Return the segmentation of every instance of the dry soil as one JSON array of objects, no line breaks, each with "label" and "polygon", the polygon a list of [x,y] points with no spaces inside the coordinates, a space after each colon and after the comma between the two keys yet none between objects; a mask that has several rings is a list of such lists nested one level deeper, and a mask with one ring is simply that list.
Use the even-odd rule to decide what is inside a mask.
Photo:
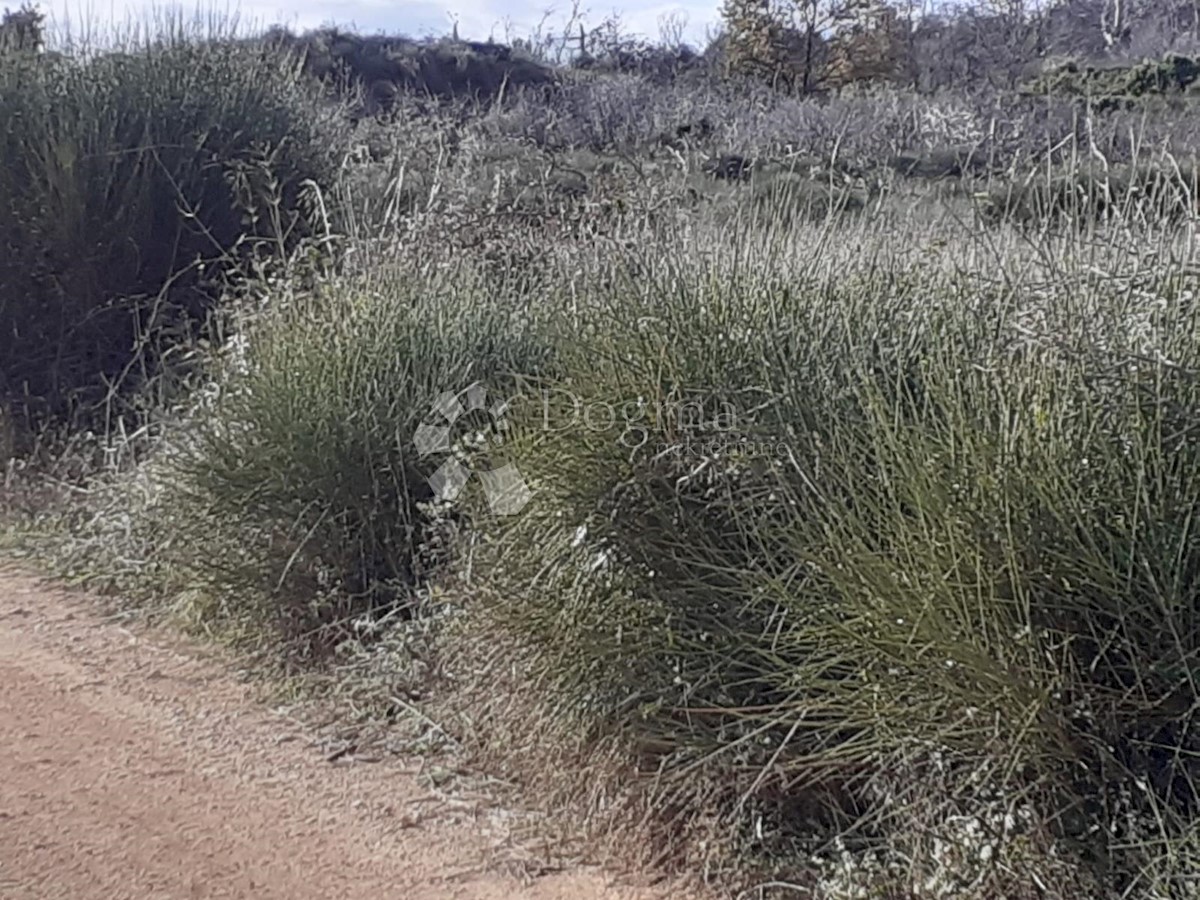
[{"label": "dry soil", "polygon": [[21,572],[0,569],[0,896],[3,900],[213,898],[468,900],[641,900],[680,896],[669,889],[622,885],[595,869],[559,871],[536,878],[500,865],[494,831],[440,794],[433,794],[402,760],[358,761],[351,755],[332,763],[297,722],[263,704],[219,652],[165,631],[103,617],[93,600],[54,588]]}]

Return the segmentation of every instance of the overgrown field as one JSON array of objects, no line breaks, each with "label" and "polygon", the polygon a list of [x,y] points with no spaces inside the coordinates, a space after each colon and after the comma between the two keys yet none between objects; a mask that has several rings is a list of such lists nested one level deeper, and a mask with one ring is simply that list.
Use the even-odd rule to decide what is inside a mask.
[{"label": "overgrown field", "polygon": [[470,765],[518,784],[563,833],[734,893],[770,882],[753,897],[1193,897],[1200,858],[1200,419],[1200,312],[1194,110],[1129,111],[1025,97],[925,96],[887,88],[807,101],[722,83],[657,84],[640,75],[582,72],[489,102],[398,93],[378,120],[309,78],[293,49],[181,32],[88,58],[0,55],[5,174],[0,176],[0,429],[7,546],[74,580],[99,585],[321,678],[378,720],[402,720]]}]

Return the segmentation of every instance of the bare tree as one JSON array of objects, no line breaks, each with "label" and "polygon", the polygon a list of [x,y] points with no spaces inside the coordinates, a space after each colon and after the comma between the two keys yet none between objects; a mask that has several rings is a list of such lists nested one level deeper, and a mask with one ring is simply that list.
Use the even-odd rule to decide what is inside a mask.
[{"label": "bare tree", "polygon": [[5,8],[3,15],[0,19],[0,51],[14,51],[24,53],[38,53],[43,49],[44,23],[45,16],[30,3],[26,2],[16,12]]},{"label": "bare tree", "polygon": [[685,35],[689,17],[684,13],[675,11],[661,17],[659,23],[659,41],[662,46],[671,52],[678,52],[688,46]]}]

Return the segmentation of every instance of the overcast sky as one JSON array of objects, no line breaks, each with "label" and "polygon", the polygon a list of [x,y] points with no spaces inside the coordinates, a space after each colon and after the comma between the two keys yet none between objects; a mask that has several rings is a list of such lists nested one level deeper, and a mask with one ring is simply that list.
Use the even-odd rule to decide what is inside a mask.
[{"label": "overcast sky", "polygon": [[[549,11],[549,22],[557,23],[559,32],[570,17],[573,0],[215,0],[202,0],[198,3],[169,3],[162,0],[41,0],[39,5],[57,23],[68,19],[76,26],[85,21],[102,27],[123,23],[143,10],[181,9],[191,14],[198,9],[237,14],[243,24],[250,21],[264,25],[283,23],[297,31],[334,23],[366,33],[406,34],[416,37],[447,34],[457,19],[460,37],[485,41],[490,35],[497,40],[528,35]],[[685,39],[702,46],[707,29],[718,21],[719,0],[579,0],[585,24],[596,25],[615,12],[629,32],[657,39],[662,21],[671,17],[686,21]]]}]

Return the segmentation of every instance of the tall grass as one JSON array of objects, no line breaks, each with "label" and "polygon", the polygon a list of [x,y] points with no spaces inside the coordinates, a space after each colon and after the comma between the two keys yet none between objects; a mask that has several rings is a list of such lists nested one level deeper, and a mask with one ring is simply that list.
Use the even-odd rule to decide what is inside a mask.
[{"label": "tall grass", "polygon": [[302,199],[306,183],[330,184],[341,162],[337,133],[315,90],[298,77],[298,62],[222,39],[220,28],[200,35],[181,22],[166,22],[160,32],[73,54],[17,54],[0,58],[0,115],[5,167],[0,179],[0,322],[0,392],[29,428],[66,419],[106,429],[125,408],[121,402],[147,388],[204,324],[222,288],[227,265],[290,247],[307,228]]},{"label": "tall grass", "polygon": [[350,621],[360,615],[410,612],[427,571],[440,562],[438,499],[430,481],[443,458],[424,459],[416,437],[421,425],[445,426],[438,414],[447,393],[457,395],[477,383],[491,387],[497,399],[507,378],[536,371],[547,363],[547,351],[532,333],[518,286],[440,267],[420,275],[379,258],[360,272],[348,272],[293,295],[276,294],[270,307],[242,330],[242,349],[227,364],[219,393],[194,413],[188,430],[175,441],[167,502],[190,518],[199,544],[186,549],[182,560],[211,597],[229,599],[249,613],[281,624],[304,650],[328,648],[351,632]]},{"label": "tall grass", "polygon": [[[445,587],[490,686],[526,692],[586,740],[620,736],[667,829],[715,808],[726,861],[738,855],[798,881],[818,878],[811,854],[838,848],[887,863],[862,875],[883,896],[941,893],[947,868],[974,897],[1182,892],[1195,861],[1197,533],[1198,276],[1186,220],[1194,203],[1194,175],[1133,172],[1125,184],[1078,169],[1030,183],[999,218],[1027,218],[1035,230],[974,222],[961,195],[938,221],[921,220],[931,196],[904,184],[858,192],[791,175],[730,187],[716,217],[681,202],[694,158],[656,167],[594,150],[571,157],[495,137],[522,132],[513,106],[473,124],[454,121],[377,137],[380,159],[350,174],[330,221],[379,232],[348,235],[338,265],[251,286],[263,303],[152,462],[130,479],[150,498],[134,517],[94,517],[83,531],[137,538],[141,572],[168,565],[223,616],[271,620],[311,650],[355,635],[355,619],[429,613],[427,583]],[[294,85],[279,109],[253,89],[244,45],[207,50],[169,44],[89,63],[181,78],[207,65],[238,88],[230,109],[277,111],[280,140],[304,101]],[[26,220],[76,229],[50,246],[81,247],[97,215],[57,141],[19,148],[52,185],[23,198]],[[439,503],[429,480],[448,457],[473,476],[512,462],[533,491],[519,515],[496,516],[479,489]],[[472,385],[509,402],[502,414],[455,420],[455,445],[423,455],[416,437]],[[116,77],[77,96],[122,114],[150,103],[157,123],[178,115]],[[172,162],[205,198],[248,182],[182,152]],[[160,247],[125,211],[158,209],[158,194],[117,195],[115,232]],[[303,173],[319,131],[309,125],[294,165],[281,156],[254,172]],[[87,71],[70,64],[20,75],[46,91]],[[292,233],[291,200],[257,207],[275,235]],[[263,235],[216,204],[234,247]],[[81,287],[60,297],[100,297],[93,268],[80,266]],[[38,215],[40,195],[91,217]],[[155,171],[161,152],[137,157],[136,173]],[[92,144],[140,146],[124,131]],[[47,375],[47,396],[72,397]],[[86,372],[84,347],[64,357]]]},{"label": "tall grass", "polygon": [[[486,645],[519,647],[525,691],[590,740],[618,735],[656,785],[653,806],[672,817],[718,808],[722,845],[798,878],[817,877],[809,856],[845,840],[861,860],[872,847],[889,865],[853,875],[906,897],[947,867],[925,838],[975,816],[985,834],[958,838],[954,877],[978,878],[977,895],[1019,896],[1039,880],[1070,891],[1170,889],[1188,874],[1194,806],[1194,700],[1197,462],[1190,418],[1196,403],[1197,278],[1187,242],[1132,230],[1067,234],[1038,246],[1004,228],[964,240],[960,223],[887,219],[876,213],[775,226],[752,203],[741,220],[680,230],[616,223],[638,240],[558,243],[533,267],[503,267],[484,253],[358,241],[339,272],[272,289],[264,312],[244,327],[245,349],[163,453],[143,556],[172,564],[228,615],[273,620],[310,650],[354,636],[356,618],[427,613],[425,579],[456,585],[457,622],[488,630]],[[436,420],[441,397],[477,383],[509,401],[503,451],[533,490],[519,516],[492,516],[478,484],[449,505],[435,503],[429,480],[442,460],[418,452],[417,429]],[[490,421],[456,422],[456,453],[472,474],[496,466]],[[510,659],[490,655],[496,684],[511,684]]]},{"label": "tall grass", "polygon": [[[921,783],[879,797],[879,774],[946,758],[956,779],[987,770],[990,783],[1034,805],[1058,836],[1087,843],[1106,884],[1128,887],[1154,853],[1148,840],[1185,835],[1195,808],[1194,665],[1197,598],[1190,573],[1200,561],[1193,519],[1200,497],[1190,419],[1198,399],[1196,275],[1170,257],[1109,243],[1109,271],[1097,275],[1084,245],[1064,248],[1048,273],[1014,243],[984,270],[962,268],[963,256],[906,265],[894,243],[876,235],[873,253],[775,254],[771,241],[715,263],[697,246],[654,249],[599,266],[558,351],[565,372],[525,424],[519,457],[540,499],[500,536],[481,590],[498,618],[538,649],[536,672],[559,707],[598,732],[626,732],[687,791],[699,771],[723,771],[735,829],[756,809],[774,823],[763,842],[780,850],[815,832],[797,808],[823,809],[825,838],[841,829],[896,838],[886,810],[920,797]],[[1094,831],[1064,824],[1082,807]],[[809,229],[810,246],[833,236]]]},{"label": "tall grass", "polygon": [[1105,162],[1087,161],[1032,169],[1006,183],[994,185],[987,196],[988,214],[1032,224],[1058,226],[1069,223],[1081,228],[1105,220],[1121,223],[1135,223],[1142,228],[1193,219],[1200,208],[1198,173],[1194,159],[1179,161],[1167,154],[1147,154],[1129,163],[1110,166]]}]

